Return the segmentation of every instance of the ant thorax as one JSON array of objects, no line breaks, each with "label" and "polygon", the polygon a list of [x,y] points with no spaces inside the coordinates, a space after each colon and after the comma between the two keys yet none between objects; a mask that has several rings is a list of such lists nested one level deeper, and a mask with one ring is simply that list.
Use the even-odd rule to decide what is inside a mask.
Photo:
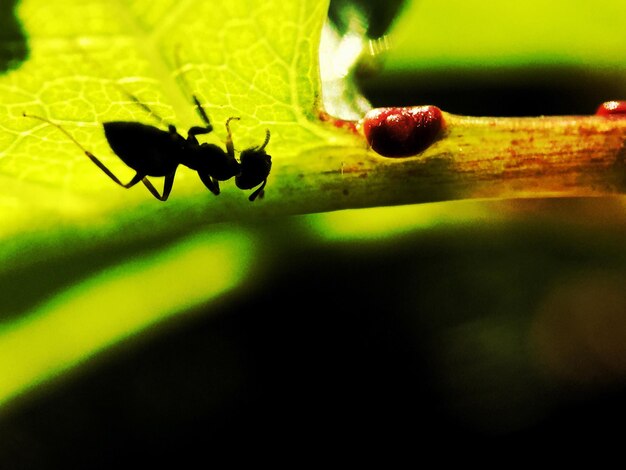
[{"label": "ant thorax", "polygon": [[216,180],[223,181],[227,180],[239,174],[241,170],[240,165],[234,156],[226,152],[218,145],[206,143],[190,148],[181,159],[182,164],[198,172],[212,176]]}]

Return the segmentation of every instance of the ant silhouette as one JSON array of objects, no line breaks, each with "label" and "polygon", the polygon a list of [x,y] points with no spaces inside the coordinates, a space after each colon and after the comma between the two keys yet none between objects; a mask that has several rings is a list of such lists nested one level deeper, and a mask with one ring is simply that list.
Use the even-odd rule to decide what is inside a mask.
[{"label": "ant silhouette", "polygon": [[[240,152],[239,161],[235,158],[235,151],[230,126],[231,120],[239,120],[239,117],[229,117],[225,124],[227,132],[226,151],[214,144],[199,143],[196,136],[211,133],[213,127],[198,98],[192,95],[195,107],[205,126],[193,126],[188,130],[186,138],[179,134],[175,126],[162,119],[136,97],[122,88],[123,92],[133,101],[168,127],[166,131],[151,125],[128,121],[112,121],[103,123],[104,133],[110,148],[126,165],[136,171],[135,176],[127,183],[123,183],[92,153],[82,145],[61,125],[41,116],[23,113],[24,117],[37,119],[57,128],[82,150],[87,157],[111,179],[119,185],[127,189],[142,182],[154,197],[161,201],[166,201],[170,194],[178,166],[183,165],[197,172],[201,181],[215,196],[220,193],[219,182],[235,177],[235,184],[239,189],[248,190],[260,185],[248,198],[251,201],[264,196],[264,191],[271,168],[271,156],[266,153],[265,149],[270,139],[270,131],[266,130],[265,141],[259,146],[248,148]],[[148,176],[165,178],[161,195],[147,178]]]}]

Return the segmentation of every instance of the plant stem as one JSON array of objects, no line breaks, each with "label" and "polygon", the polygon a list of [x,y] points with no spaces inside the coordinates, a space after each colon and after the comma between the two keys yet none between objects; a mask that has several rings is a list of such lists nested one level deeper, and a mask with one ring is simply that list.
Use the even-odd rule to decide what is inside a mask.
[{"label": "plant stem", "polygon": [[341,194],[330,198],[339,207],[413,203],[476,198],[506,198],[572,196],[602,196],[626,193],[626,119],[591,116],[561,116],[513,118],[469,117],[443,113],[446,126],[441,138],[420,155],[407,158],[387,158],[379,156],[372,151],[346,156],[341,168],[337,165],[336,176],[324,182],[324,191],[341,190]]},{"label": "plant stem", "polygon": [[529,118],[475,118],[448,115],[449,128],[448,135],[443,145],[453,156],[453,170],[467,186],[468,197],[494,196],[505,197],[539,196],[544,194],[585,196],[624,193],[626,189],[626,168],[625,159],[626,119],[609,119],[593,116],[560,116]]}]

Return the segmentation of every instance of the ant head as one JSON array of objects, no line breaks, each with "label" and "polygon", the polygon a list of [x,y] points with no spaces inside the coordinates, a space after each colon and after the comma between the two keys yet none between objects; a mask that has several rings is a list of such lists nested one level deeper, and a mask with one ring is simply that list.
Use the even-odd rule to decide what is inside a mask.
[{"label": "ant head", "polygon": [[264,182],[267,178],[271,170],[271,156],[266,153],[265,148],[269,142],[270,134],[269,129],[266,132],[266,139],[262,145],[258,147],[253,147],[242,151],[240,155],[240,174],[235,178],[236,186],[241,189],[250,189]]}]

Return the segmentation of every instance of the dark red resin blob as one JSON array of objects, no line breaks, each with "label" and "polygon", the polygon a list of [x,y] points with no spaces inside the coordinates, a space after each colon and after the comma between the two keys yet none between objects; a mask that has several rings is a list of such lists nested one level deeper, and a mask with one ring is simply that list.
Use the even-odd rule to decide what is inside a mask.
[{"label": "dark red resin blob", "polygon": [[609,101],[601,104],[596,111],[596,115],[600,116],[616,118],[626,118],[626,101]]},{"label": "dark red resin blob", "polygon": [[373,150],[385,157],[404,157],[416,155],[428,148],[439,137],[444,125],[441,110],[435,106],[418,106],[414,107],[394,107],[373,109],[366,114],[363,120],[363,129],[366,139]]}]

